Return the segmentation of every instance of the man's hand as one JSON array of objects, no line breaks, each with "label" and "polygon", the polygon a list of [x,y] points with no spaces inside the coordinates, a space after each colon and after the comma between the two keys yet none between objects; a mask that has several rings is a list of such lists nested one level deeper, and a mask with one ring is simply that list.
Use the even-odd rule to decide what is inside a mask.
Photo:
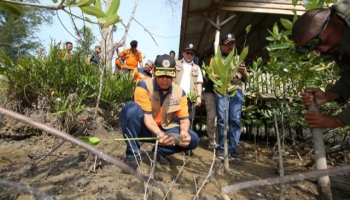
[{"label": "man's hand", "polygon": [[319,112],[313,111],[308,111],[307,113],[306,111],[305,118],[307,123],[310,128],[334,128],[341,127],[345,125],[338,117],[329,115],[323,114]]},{"label": "man's hand", "polygon": [[197,107],[201,106],[201,96],[197,96],[196,99],[196,105]]},{"label": "man's hand", "polygon": [[174,138],[172,137],[167,136],[162,130],[161,132],[157,134],[157,137],[160,138],[159,143],[160,146],[174,146],[175,144]]},{"label": "man's hand", "polygon": [[188,131],[181,131],[180,134],[182,136],[182,140],[179,144],[179,146],[183,147],[187,147],[190,143],[191,139],[191,137]]},{"label": "man's hand", "polygon": [[328,102],[327,98],[325,94],[321,89],[317,88],[309,88],[303,92],[300,93],[300,95],[305,106],[309,106],[315,97],[316,102],[318,105],[322,105]]},{"label": "man's hand", "polygon": [[247,70],[244,62],[241,62],[243,63],[239,66],[238,71],[241,75],[245,75],[247,72]]}]

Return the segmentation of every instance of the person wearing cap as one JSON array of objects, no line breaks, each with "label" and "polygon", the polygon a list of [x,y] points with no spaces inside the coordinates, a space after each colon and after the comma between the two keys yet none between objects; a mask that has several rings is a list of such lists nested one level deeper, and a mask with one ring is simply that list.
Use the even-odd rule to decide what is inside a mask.
[{"label": "person wearing cap", "polygon": [[[295,21],[292,28],[292,38],[296,45],[296,51],[300,53],[306,53],[311,51],[315,51],[321,55],[321,58],[325,59],[325,58],[334,60],[339,69],[340,78],[330,87],[326,89],[314,88],[309,88],[305,91],[300,93],[302,101],[305,106],[309,106],[314,101],[319,105],[323,105],[329,102],[346,103],[350,98],[350,66],[350,50],[349,46],[350,42],[350,26],[349,15],[350,1],[337,1],[329,8],[323,8],[306,11],[302,16]],[[350,124],[350,107],[343,106],[342,111],[338,113],[328,114],[315,111],[307,111],[304,116],[309,127],[312,128],[336,128],[343,127]]]},{"label": "person wearing cap", "polygon": [[200,67],[196,64],[193,61],[196,52],[195,48],[193,44],[188,44],[184,49],[182,53],[183,59],[176,62],[176,74],[175,83],[179,85],[183,89],[188,96],[191,91],[196,95],[193,103],[188,98],[188,105],[190,117],[190,120],[195,119],[195,106],[199,107],[201,104],[202,87],[203,79]]},{"label": "person wearing cap", "polygon": [[134,40],[130,42],[130,46],[132,47],[124,49],[119,55],[119,57],[125,57],[125,60],[126,62],[123,68],[122,69],[122,73],[127,73],[131,71],[132,71],[133,75],[137,73],[137,69],[139,65],[141,67],[143,66],[143,62],[142,54],[137,48],[138,42],[135,40]]},{"label": "person wearing cap", "polygon": [[101,51],[101,46],[97,45],[92,53],[88,55],[88,56],[87,60],[89,64],[94,65],[98,65],[100,61],[100,55],[99,55]]},{"label": "person wearing cap", "polygon": [[[247,77],[247,70],[245,65],[241,64],[238,69],[236,73],[232,77],[230,84],[237,86],[236,94],[232,97],[230,93],[225,95],[215,93],[216,106],[217,112],[217,127],[219,147],[218,146],[217,157],[219,159],[224,159],[224,119],[224,103],[226,100],[226,122],[228,122],[229,128],[227,135],[228,139],[228,150],[230,159],[239,160],[241,159],[238,153],[238,149],[237,148],[241,133],[241,127],[240,125],[242,109],[243,100],[242,83],[246,81]],[[223,60],[233,51],[235,47],[235,38],[234,34],[230,33],[223,36],[220,41],[221,55]]]},{"label": "person wearing cap", "polygon": [[[157,152],[157,159],[159,164],[164,165],[172,165],[167,156],[176,153],[194,149],[199,145],[199,139],[196,133],[190,129],[190,124],[187,103],[187,98],[185,92],[177,85],[173,81],[176,72],[175,67],[175,60],[167,54],[156,56],[154,71],[154,78],[143,80],[137,84],[134,94],[134,102],[128,102],[123,108],[121,112],[121,125],[124,138],[132,138],[153,137],[159,139],[159,144]],[[126,164],[136,169],[138,165],[136,161],[140,159],[140,143],[137,141],[127,142],[126,155]],[[174,121],[175,115],[180,121]]]},{"label": "person wearing cap", "polygon": [[145,65],[144,67],[140,68],[138,68],[138,72],[135,76],[135,81],[138,81],[153,77],[152,70],[154,66],[153,62],[150,60],[148,60]]}]

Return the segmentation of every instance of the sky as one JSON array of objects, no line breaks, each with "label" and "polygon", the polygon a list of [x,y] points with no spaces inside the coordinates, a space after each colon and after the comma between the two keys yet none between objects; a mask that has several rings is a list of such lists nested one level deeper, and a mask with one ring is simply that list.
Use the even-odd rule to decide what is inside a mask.
[{"label": "sky", "polygon": [[[134,17],[137,21],[145,27],[140,26],[137,22],[132,21],[128,34],[126,38],[125,46],[119,48],[120,52],[125,48],[130,47],[130,43],[133,39],[138,41],[138,48],[142,53],[144,57],[144,63],[148,60],[154,61],[157,55],[168,54],[172,50],[176,51],[176,56],[180,55],[178,52],[179,46],[182,5],[182,1],[178,0],[176,5],[169,6],[167,3],[168,0],[139,0]],[[75,38],[70,34],[74,34],[73,24],[68,14],[63,11],[58,11],[59,17],[63,23],[63,26],[56,15],[53,16],[53,23],[49,26],[47,25],[42,27],[40,32],[37,33],[45,48],[48,49],[52,38],[63,43],[70,40],[75,46]],[[125,25],[128,23],[135,1],[131,0],[121,0],[120,6],[118,12],[117,12]],[[117,31],[113,33],[113,38],[114,42],[118,42],[123,37],[125,30],[124,26],[120,23],[117,24]],[[92,29],[95,35],[98,40],[96,44],[91,47],[92,50],[95,45],[100,44],[101,36],[98,25],[90,24],[87,21],[86,25]],[[52,0],[43,0],[39,2],[44,5],[57,5],[52,2]],[[81,28],[84,24],[82,20],[76,19],[74,21],[77,27]],[[80,15],[81,11],[77,8],[71,8],[72,12],[77,15]],[[98,20],[92,16],[88,16],[93,22]],[[151,33],[156,42],[155,43],[149,33],[145,31],[145,28]],[[116,53],[113,58],[116,59]]]}]

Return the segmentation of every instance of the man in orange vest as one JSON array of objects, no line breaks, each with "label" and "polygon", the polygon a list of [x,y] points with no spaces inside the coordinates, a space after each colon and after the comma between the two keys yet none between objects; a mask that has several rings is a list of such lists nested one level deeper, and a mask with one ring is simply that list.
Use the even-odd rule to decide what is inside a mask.
[{"label": "man in orange vest", "polygon": [[137,71],[138,66],[142,67],[143,65],[142,54],[137,48],[138,42],[135,40],[134,40],[130,42],[130,46],[132,47],[124,49],[119,55],[119,57],[125,57],[126,62],[125,65],[122,70],[122,73],[129,73],[127,72],[133,71],[133,73],[134,75]]},{"label": "man in orange vest", "polygon": [[[134,102],[128,102],[121,112],[121,125],[124,138],[132,138],[153,137],[159,139],[159,144],[157,152],[157,159],[159,164],[168,166],[172,163],[166,156],[179,152],[182,152],[194,149],[199,145],[199,138],[195,132],[190,129],[190,125],[186,93],[172,81],[175,76],[175,60],[167,54],[162,55],[158,55],[155,61],[155,78],[143,80],[138,83],[134,93]],[[141,158],[140,147],[139,141],[126,142],[126,164],[135,169],[138,167],[138,162]],[[175,122],[174,119],[175,116],[179,118],[181,122]]]}]

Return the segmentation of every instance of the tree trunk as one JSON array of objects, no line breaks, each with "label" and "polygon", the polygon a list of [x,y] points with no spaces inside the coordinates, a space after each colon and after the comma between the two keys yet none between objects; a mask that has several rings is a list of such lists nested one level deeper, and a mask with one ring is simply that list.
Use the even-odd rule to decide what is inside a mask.
[{"label": "tree trunk", "polygon": [[[315,166],[316,170],[327,169],[327,165],[326,158],[324,142],[323,136],[323,132],[322,128],[313,128],[312,131],[314,144],[315,154]],[[332,200],[332,196],[329,176],[322,176],[317,179],[321,198],[325,200]],[[317,104],[313,101],[310,105],[309,107],[309,111],[319,111]]]},{"label": "tree trunk", "polygon": [[[101,41],[101,51],[100,55],[102,62],[103,65],[107,65],[105,67],[106,71],[110,71],[108,72],[112,73],[112,60],[114,51],[113,42],[113,33],[112,28],[113,30],[113,25],[109,25],[109,26],[101,28],[101,32],[102,36]],[[106,3],[106,11],[107,11],[112,1],[113,0],[107,0]]]}]

